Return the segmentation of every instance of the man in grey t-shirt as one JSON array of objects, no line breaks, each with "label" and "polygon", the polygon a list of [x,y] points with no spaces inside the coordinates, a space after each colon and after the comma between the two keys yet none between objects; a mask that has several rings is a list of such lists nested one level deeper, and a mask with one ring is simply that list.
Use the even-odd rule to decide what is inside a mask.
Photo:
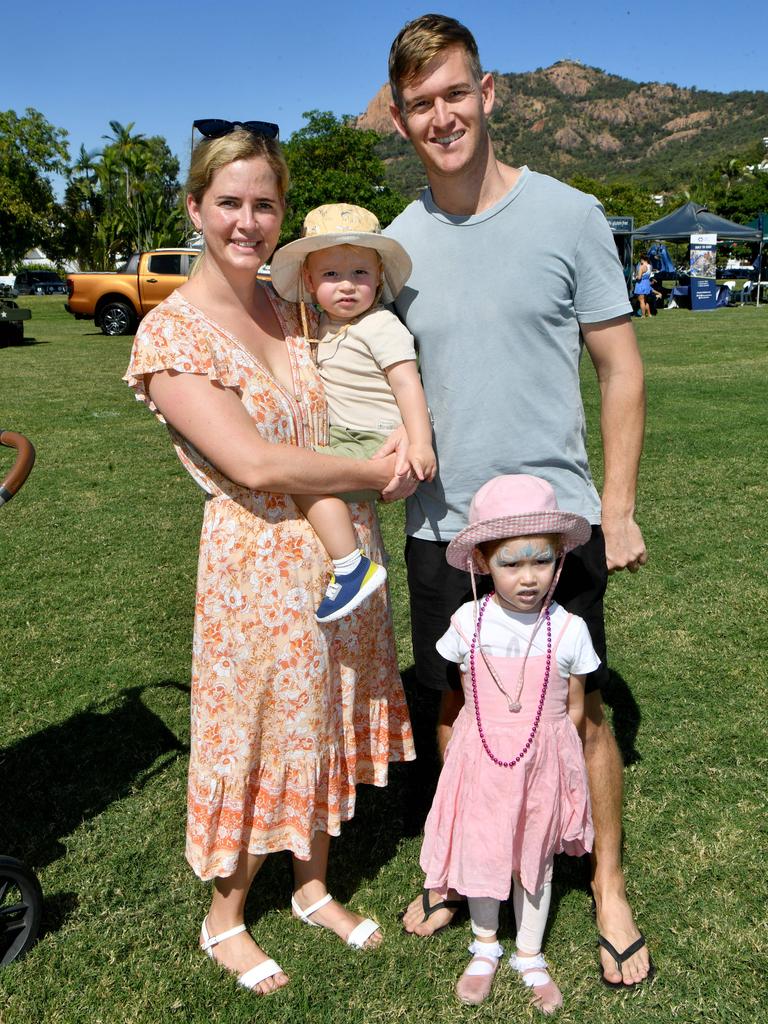
[{"label": "man in grey t-shirt", "polygon": [[[394,42],[390,56],[391,111],[397,131],[411,142],[426,171],[430,188],[386,229],[410,252],[414,273],[397,301],[398,312],[418,341],[423,382],[433,417],[439,473],[432,485],[422,484],[408,505],[406,547],[416,668],[421,684],[442,690],[438,737],[442,753],[464,699],[456,677],[433,649],[451,614],[466,597],[469,581],[444,561],[446,543],[465,525],[470,497],[485,481],[501,473],[533,473],[551,480],[562,508],[583,514],[593,525],[593,540],[570,556],[555,598],[586,619],[603,666],[588,682],[586,751],[596,835],[593,857],[593,879],[604,983],[619,988],[643,982],[651,970],[649,955],[627,902],[620,862],[622,769],[620,754],[603,712],[599,687],[607,678],[601,601],[608,572],[626,568],[633,572],[646,562],[645,544],[633,515],[644,420],[643,371],[631,323],[626,290],[606,220],[596,200],[545,176],[500,163],[495,157],[486,122],[495,102],[493,78],[482,73],[475,41],[464,25],[442,15],[425,15],[406,25]],[[582,340],[596,369],[601,393],[601,425],[605,465],[602,501],[595,490],[588,466],[578,372]],[[414,899],[403,918],[406,930],[427,936],[451,919],[455,894],[451,890]]]}]

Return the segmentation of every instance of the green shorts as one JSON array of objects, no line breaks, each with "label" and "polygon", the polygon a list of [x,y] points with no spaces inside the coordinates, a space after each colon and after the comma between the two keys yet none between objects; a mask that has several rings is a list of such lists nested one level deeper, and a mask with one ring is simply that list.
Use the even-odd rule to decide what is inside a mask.
[{"label": "green shorts", "polygon": [[[326,448],[318,448],[317,450],[330,454],[359,459],[368,459],[379,449],[384,442],[387,435],[373,431],[357,430],[331,425],[330,430],[330,445]],[[372,490],[360,490],[337,495],[346,502],[368,502],[375,501],[380,497],[379,492]]]}]

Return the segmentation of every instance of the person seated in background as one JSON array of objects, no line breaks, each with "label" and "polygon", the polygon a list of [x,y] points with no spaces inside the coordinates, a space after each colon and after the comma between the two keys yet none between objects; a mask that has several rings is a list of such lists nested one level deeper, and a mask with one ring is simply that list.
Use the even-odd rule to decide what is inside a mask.
[{"label": "person seated in background", "polygon": [[663,288],[660,278],[652,272],[650,279],[651,290],[647,297],[647,302],[652,316],[656,315],[659,309],[665,308],[666,302],[666,294],[670,293]]}]

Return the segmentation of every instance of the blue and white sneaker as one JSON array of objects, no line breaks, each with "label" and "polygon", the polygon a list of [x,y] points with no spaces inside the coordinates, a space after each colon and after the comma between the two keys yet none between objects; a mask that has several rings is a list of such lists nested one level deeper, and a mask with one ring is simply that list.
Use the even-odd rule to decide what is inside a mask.
[{"label": "blue and white sneaker", "polygon": [[366,599],[374,590],[383,585],[387,577],[386,569],[363,555],[359,564],[353,572],[343,575],[333,575],[327,588],[326,593],[315,614],[316,621],[323,623],[336,620],[348,614]]}]

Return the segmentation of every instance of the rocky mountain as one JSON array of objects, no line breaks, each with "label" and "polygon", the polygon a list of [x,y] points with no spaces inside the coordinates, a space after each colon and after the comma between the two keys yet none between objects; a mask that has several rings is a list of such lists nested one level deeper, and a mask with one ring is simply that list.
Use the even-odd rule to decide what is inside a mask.
[{"label": "rocky mountain", "polygon": [[[631,177],[656,190],[676,189],[693,169],[720,156],[726,158],[768,135],[768,91],[720,93],[657,83],[638,83],[571,60],[526,73],[494,73],[497,100],[491,123],[498,156],[507,163],[524,164],[565,179],[577,174],[608,180]],[[410,194],[424,182],[423,171],[405,142],[394,133],[388,113],[390,90],[384,85],[358,119],[358,127],[373,129],[385,135],[380,148],[392,184]]]}]

